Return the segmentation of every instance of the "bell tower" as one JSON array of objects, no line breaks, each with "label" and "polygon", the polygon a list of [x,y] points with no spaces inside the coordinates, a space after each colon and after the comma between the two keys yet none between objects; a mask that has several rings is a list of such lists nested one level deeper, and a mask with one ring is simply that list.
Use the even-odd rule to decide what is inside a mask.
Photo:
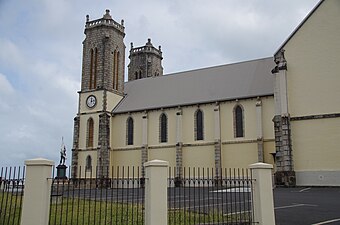
[{"label": "bell tower", "polygon": [[111,111],[119,102],[122,99],[124,91],[124,69],[125,65],[124,22],[123,20],[119,23],[113,20],[108,9],[102,18],[91,21],[88,15],[86,16],[85,31],[85,39],[83,42],[83,54],[82,65],[81,88],[79,92],[79,100],[78,113],[74,120],[74,131],[72,155],[72,178],[84,176],[84,171],[78,171],[78,168],[86,168],[86,170],[93,170],[90,172],[100,178],[107,178],[110,164],[110,125]]},{"label": "bell tower", "polygon": [[88,14],[86,17],[86,23],[84,32],[86,36],[83,45],[82,81],[81,86],[81,91],[86,91],[102,89],[112,91],[119,94],[123,94],[124,84],[125,51],[125,45],[123,40],[125,35],[124,30],[124,21],[122,20],[120,24],[113,20],[108,9],[102,18],[90,22]]},{"label": "bell tower", "polygon": [[162,58],[163,59],[162,55],[161,46],[158,47],[158,49],[153,46],[149,38],[145,46],[133,48],[133,43],[131,43],[130,55],[129,56],[130,62],[128,66],[128,80],[130,81],[148,77],[163,76]]}]

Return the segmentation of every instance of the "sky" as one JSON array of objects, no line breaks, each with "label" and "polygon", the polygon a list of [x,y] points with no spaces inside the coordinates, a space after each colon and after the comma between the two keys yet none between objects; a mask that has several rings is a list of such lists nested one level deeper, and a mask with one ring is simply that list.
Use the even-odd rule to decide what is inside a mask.
[{"label": "sky", "polygon": [[[86,15],[90,15],[90,20],[101,18],[108,8],[115,21],[119,22],[124,18],[125,32],[126,58],[130,47],[130,42],[134,42],[134,47],[143,46],[150,37],[155,48],[162,45],[164,74],[166,74],[272,56],[274,53],[319,1],[317,0],[241,0],[128,0],[121,1],[113,0],[29,0],[0,0],[0,166],[15,166],[24,164],[24,159],[43,158],[54,160],[58,165],[62,136],[67,149],[67,164],[71,164],[71,154],[73,134],[73,118],[77,115],[78,103],[78,92],[80,88],[82,53],[82,42],[85,38],[84,29]],[[129,62],[127,57],[124,64]]]}]

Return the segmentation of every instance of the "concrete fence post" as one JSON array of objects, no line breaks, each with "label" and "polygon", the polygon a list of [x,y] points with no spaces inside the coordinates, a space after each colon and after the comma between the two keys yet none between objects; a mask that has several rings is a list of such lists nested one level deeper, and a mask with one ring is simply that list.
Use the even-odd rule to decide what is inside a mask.
[{"label": "concrete fence post", "polygon": [[28,160],[25,161],[26,169],[26,174],[24,192],[23,200],[21,221],[21,225],[47,225],[49,222],[49,214],[50,202],[51,186],[52,180],[47,178],[51,178],[52,168],[55,162],[40,158],[36,159]]},{"label": "concrete fence post", "polygon": [[273,166],[269,164],[261,163],[256,163],[249,166],[251,170],[252,176],[254,180],[253,185],[253,195],[254,217],[254,221],[259,223],[259,225],[275,225],[275,217],[274,210],[273,195],[272,176],[272,172]]},{"label": "concrete fence post", "polygon": [[145,188],[145,225],[167,225],[167,203],[168,171],[168,162],[159,160],[155,160],[144,163],[146,171]]}]

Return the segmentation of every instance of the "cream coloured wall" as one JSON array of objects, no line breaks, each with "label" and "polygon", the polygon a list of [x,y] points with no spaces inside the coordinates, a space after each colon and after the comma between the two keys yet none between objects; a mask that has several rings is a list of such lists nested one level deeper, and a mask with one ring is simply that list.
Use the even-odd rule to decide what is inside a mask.
[{"label": "cream coloured wall", "polygon": [[115,107],[117,106],[120,101],[121,101],[123,97],[117,94],[107,91],[107,93],[106,91],[108,101],[107,102],[107,110],[110,111]]},{"label": "cream coloured wall", "polygon": [[136,149],[137,150],[122,150],[118,151],[114,150],[110,152],[110,159],[111,165],[110,172],[110,176],[115,177],[136,177],[141,176],[142,171],[141,164],[141,151]]},{"label": "cream coloured wall", "polygon": [[[112,117],[111,118],[110,141],[111,145],[110,143],[111,148],[115,149],[118,148],[123,148],[140,147],[142,144],[142,119],[143,113],[139,112],[135,113],[128,114],[128,113],[116,115]],[[127,126],[127,118],[132,117],[134,124],[134,130],[133,145],[127,145],[126,142],[127,129],[126,124]]]},{"label": "cream coloured wall", "polygon": [[[222,167],[228,167],[232,165],[237,167],[246,166],[251,163],[257,162],[257,123],[256,106],[257,98],[234,101],[229,101],[220,103],[220,111],[221,137],[223,143],[222,156],[225,160],[222,159]],[[182,127],[183,157],[182,159],[184,167],[215,167],[214,133],[215,119],[214,109],[216,106],[214,102],[210,104],[206,104],[187,106],[181,107],[182,115]],[[111,161],[114,166],[117,162],[120,166],[126,163],[134,163],[139,166],[141,162],[142,132],[142,118],[145,112],[132,112],[122,114],[114,115],[111,120],[111,144],[113,151]],[[148,122],[148,160],[157,159],[169,161],[170,166],[176,166],[176,135],[177,117],[178,108],[171,108],[160,110],[151,110],[147,112]],[[274,136],[272,119],[274,115],[273,96],[262,97],[262,125],[265,142],[264,147],[265,154],[274,151],[273,142]],[[234,138],[234,124],[233,109],[238,103],[244,108],[244,120],[245,138]],[[204,119],[204,140],[195,141],[194,126],[194,117],[195,113],[198,108],[203,111]],[[160,116],[163,112],[167,115],[168,121],[168,143],[160,143],[159,134],[159,120]],[[130,115],[134,120],[134,145],[126,145],[126,120]],[[273,143],[267,145],[268,141]],[[229,162],[230,157],[234,159]],[[265,159],[272,157],[265,156]],[[248,149],[251,154],[246,151]]]},{"label": "cream coloured wall", "polygon": [[[183,143],[193,143],[194,141],[194,114],[197,109],[197,106],[190,106],[186,107],[183,107],[182,110],[182,139]],[[204,116],[204,120],[206,117],[205,112],[203,110]],[[205,138],[205,133],[207,132],[204,132],[204,136]],[[205,127],[205,122],[203,126]]]},{"label": "cream coloured wall", "polygon": [[[80,93],[79,106],[80,113],[89,113],[97,111],[102,110],[103,104],[103,91],[92,91],[90,92]],[[89,108],[86,103],[88,96],[93,95],[95,96],[97,100],[96,104],[93,108]]]},{"label": "cream coloured wall", "polygon": [[124,166],[141,166],[141,153],[140,149],[137,149],[133,150],[114,150],[110,152],[110,154],[112,166],[116,167],[117,166],[121,167]]},{"label": "cream coloured wall", "polygon": [[182,154],[183,152],[183,167],[186,168],[213,168],[215,167],[214,154],[214,145],[210,145],[208,146],[193,146],[183,147]]},{"label": "cream coloured wall", "polygon": [[291,39],[284,47],[288,68],[287,74],[288,104],[289,112],[292,117],[297,116],[340,112],[340,75],[339,77],[340,66],[340,1],[336,0],[326,0],[319,7],[295,34]]},{"label": "cream coloured wall", "polygon": [[[100,90],[96,90],[98,91],[95,91],[80,93],[80,98],[79,107],[80,113],[88,113],[96,111],[103,110],[103,99],[104,91]],[[122,96],[116,94],[108,91],[106,92],[107,96],[107,111],[111,111],[119,102],[122,98]],[[94,108],[90,108],[86,105],[86,101],[88,97],[88,96],[93,95],[96,97],[97,101],[97,102]]]},{"label": "cream coloured wall", "polygon": [[176,165],[176,148],[159,148],[157,149],[149,149],[149,161],[157,159],[160,160],[168,161],[169,163],[169,167],[175,167]]},{"label": "cream coloured wall", "polygon": [[263,97],[261,98],[262,102],[262,114],[263,132],[263,136],[265,140],[274,139],[274,125],[272,120],[275,114],[274,103],[274,98],[273,96],[269,96],[267,97]]},{"label": "cream coloured wall", "polygon": [[275,145],[275,141],[273,140],[271,141],[265,141],[264,144],[264,163],[272,164],[274,166],[274,170],[275,172],[275,167],[274,158],[272,154],[270,153],[276,153]]},{"label": "cream coloured wall", "polygon": [[293,157],[294,169],[296,173],[296,177],[297,185],[340,185],[339,177],[340,166],[338,160],[340,156],[339,150],[340,142],[340,135],[339,130],[340,118],[315,119],[301,120],[294,120],[294,117],[340,113],[340,78],[339,74],[340,68],[340,1],[336,0],[328,0],[323,2],[283,47],[285,50],[285,57],[287,61],[287,78],[288,110],[292,119],[291,128]]},{"label": "cream coloured wall", "polygon": [[[121,114],[111,117],[110,134],[110,143],[111,149],[126,147],[126,124],[127,118],[130,116],[127,114]],[[137,119],[134,119],[134,123],[135,121]]]},{"label": "cream coloured wall", "polygon": [[340,118],[334,118],[332,119],[319,119],[315,120],[293,121],[292,126],[292,137],[293,153],[294,167],[296,171],[305,171],[328,170],[336,170],[340,171],[340,165],[339,161],[340,157]]},{"label": "cream coloured wall", "polygon": [[239,143],[237,144],[232,144],[222,145],[222,151],[221,149],[222,157],[222,167],[225,168],[246,168],[251,164],[258,162],[257,153],[257,143]]}]

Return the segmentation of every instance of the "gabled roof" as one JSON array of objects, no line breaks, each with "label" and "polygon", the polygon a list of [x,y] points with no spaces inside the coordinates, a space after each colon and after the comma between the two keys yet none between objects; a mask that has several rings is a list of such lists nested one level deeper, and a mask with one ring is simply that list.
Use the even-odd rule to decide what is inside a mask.
[{"label": "gabled roof", "polygon": [[273,77],[270,70],[276,66],[272,57],[261,59],[238,63],[207,68],[166,75],[157,77],[146,78],[125,83],[125,95],[121,102],[113,109],[113,113],[120,113],[138,111],[150,109],[164,108],[204,103],[261,96],[273,95]]},{"label": "gabled roof", "polygon": [[305,23],[313,14],[325,0],[320,0],[317,5],[313,8],[303,20],[294,30],[288,37],[281,45],[275,53],[274,55],[276,55],[290,40],[298,31]]}]

